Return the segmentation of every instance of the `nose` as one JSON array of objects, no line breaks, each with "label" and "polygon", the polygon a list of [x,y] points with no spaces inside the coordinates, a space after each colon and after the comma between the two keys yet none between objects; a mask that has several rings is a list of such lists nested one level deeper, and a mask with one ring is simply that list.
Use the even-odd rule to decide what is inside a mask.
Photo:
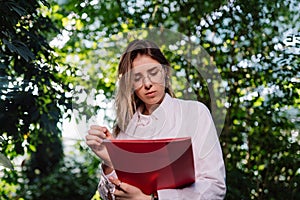
[{"label": "nose", "polygon": [[143,81],[143,84],[146,89],[148,89],[152,87],[152,83],[148,76],[146,76]]}]

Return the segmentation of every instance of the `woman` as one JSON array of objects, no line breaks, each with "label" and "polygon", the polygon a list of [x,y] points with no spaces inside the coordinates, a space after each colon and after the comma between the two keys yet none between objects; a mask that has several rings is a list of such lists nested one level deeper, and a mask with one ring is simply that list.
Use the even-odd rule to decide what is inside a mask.
[{"label": "woman", "polygon": [[[118,71],[119,79],[115,102],[116,108],[116,123],[112,134],[106,127],[95,125],[91,126],[86,137],[86,142],[96,155],[102,159],[101,172],[101,178],[98,189],[103,199],[132,199],[143,200],[158,199],[163,200],[170,199],[175,200],[190,199],[223,199],[226,191],[225,180],[225,169],[222,154],[215,127],[211,116],[207,108],[200,102],[175,99],[170,84],[170,78],[169,63],[158,47],[153,42],[142,40],[135,40],[129,44],[120,61]],[[102,143],[103,139],[153,139],[183,137],[188,137],[192,137],[195,167],[195,175],[196,179],[195,183],[187,187],[180,189],[166,189],[157,191],[157,193],[150,195],[146,195],[138,188],[126,183],[121,183],[118,179],[112,165],[104,145]]]}]

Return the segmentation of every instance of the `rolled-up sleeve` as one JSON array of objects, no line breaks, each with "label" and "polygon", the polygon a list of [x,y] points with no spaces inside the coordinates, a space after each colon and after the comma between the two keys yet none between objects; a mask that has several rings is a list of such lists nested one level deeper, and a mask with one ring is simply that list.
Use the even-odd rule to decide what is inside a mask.
[{"label": "rolled-up sleeve", "polygon": [[105,175],[102,169],[102,165],[100,168],[100,180],[98,186],[98,191],[100,195],[101,199],[106,200],[114,200],[115,198],[113,194],[115,190],[115,186],[109,181],[109,177],[113,177],[117,178],[116,172],[114,171],[107,175]]}]

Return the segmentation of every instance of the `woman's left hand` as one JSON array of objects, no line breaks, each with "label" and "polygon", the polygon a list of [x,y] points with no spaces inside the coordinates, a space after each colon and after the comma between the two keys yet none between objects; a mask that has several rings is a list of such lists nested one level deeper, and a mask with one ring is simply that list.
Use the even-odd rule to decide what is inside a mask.
[{"label": "woman's left hand", "polygon": [[120,181],[120,180],[116,178],[110,177],[110,181],[114,184],[116,189],[114,193],[115,197],[116,200],[151,200],[151,196],[149,195],[144,194],[140,189],[136,187]]}]

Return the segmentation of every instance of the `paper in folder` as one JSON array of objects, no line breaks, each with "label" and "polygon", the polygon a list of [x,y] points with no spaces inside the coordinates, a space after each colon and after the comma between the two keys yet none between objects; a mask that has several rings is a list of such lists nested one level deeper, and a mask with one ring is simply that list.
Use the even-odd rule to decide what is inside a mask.
[{"label": "paper in folder", "polygon": [[158,190],[163,189],[181,188],[192,184],[195,180],[195,176],[193,154],[191,139],[190,137],[186,137],[182,138],[163,139],[149,140],[104,140],[108,152],[113,165],[120,181],[136,186],[146,194],[150,194]]}]

